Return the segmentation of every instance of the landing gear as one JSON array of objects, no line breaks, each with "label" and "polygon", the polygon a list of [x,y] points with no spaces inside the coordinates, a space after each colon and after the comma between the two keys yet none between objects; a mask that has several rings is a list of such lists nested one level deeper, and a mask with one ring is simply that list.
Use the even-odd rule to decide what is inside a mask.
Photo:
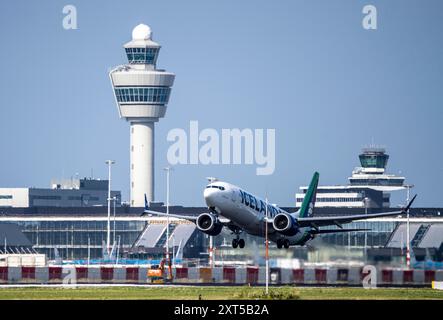
[{"label": "landing gear", "polygon": [[290,246],[289,240],[287,239],[278,239],[277,242],[277,248],[280,249],[283,247],[286,249],[288,249]]},{"label": "landing gear", "polygon": [[245,243],[244,239],[236,238],[235,237],[232,241],[232,246],[233,248],[237,248],[237,247],[241,248],[241,249],[245,247]]},{"label": "landing gear", "polygon": [[240,238],[240,234],[241,234],[243,230],[234,225],[229,225],[231,226],[228,226],[231,230],[233,234],[235,234],[236,237],[232,240],[232,246],[234,249],[238,247],[242,249],[243,248],[245,247],[245,240]]},{"label": "landing gear", "polygon": [[288,249],[290,245],[289,242],[289,240],[288,239],[284,239],[283,241],[283,245],[285,249]]}]

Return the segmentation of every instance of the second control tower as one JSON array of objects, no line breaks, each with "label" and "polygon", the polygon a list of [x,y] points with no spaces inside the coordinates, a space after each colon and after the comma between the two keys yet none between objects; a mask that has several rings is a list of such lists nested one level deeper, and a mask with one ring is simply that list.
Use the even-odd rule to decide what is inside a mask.
[{"label": "second control tower", "polygon": [[154,201],[154,125],[160,118],[164,117],[175,75],[164,70],[156,69],[156,63],[160,49],[160,45],[153,41],[151,30],[147,25],[141,24],[133,29],[132,40],[124,45],[129,64],[116,67],[109,73],[120,117],[130,122],[130,200],[131,206],[140,207],[144,206],[144,195],[146,194],[148,201]]}]

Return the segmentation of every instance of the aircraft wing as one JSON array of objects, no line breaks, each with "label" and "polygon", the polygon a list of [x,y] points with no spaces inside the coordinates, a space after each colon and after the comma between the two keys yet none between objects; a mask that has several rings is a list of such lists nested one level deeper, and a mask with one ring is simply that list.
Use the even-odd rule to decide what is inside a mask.
[{"label": "aircraft wing", "polygon": [[312,234],[323,234],[336,233],[351,232],[355,232],[368,231],[372,229],[332,229],[316,230],[314,229],[309,232]]},{"label": "aircraft wing", "polygon": [[[195,223],[198,217],[199,216],[191,215],[173,214],[169,213],[169,214],[164,212],[154,211],[149,209],[147,200],[145,194],[145,209],[141,216],[149,215],[153,215],[167,217],[182,219],[190,221]],[[225,218],[221,216],[219,216],[219,221],[224,225],[229,225],[231,221],[231,220]]]},{"label": "aircraft wing", "polygon": [[149,210],[145,210],[142,214],[141,216],[148,215],[152,215],[163,216],[168,217],[188,220],[194,222],[196,221],[197,217],[197,216],[182,215],[178,214],[173,214],[169,213],[169,214],[162,212],[155,211]]},{"label": "aircraft wing", "polygon": [[[175,218],[187,220],[195,223],[198,217],[199,216],[195,216],[176,214],[172,214],[170,213],[168,214],[164,212],[161,212],[149,210],[145,210],[141,215],[141,216],[150,215],[154,215]],[[222,225],[229,225],[231,222],[231,220],[223,217],[218,215],[218,219]]]},{"label": "aircraft wing", "polygon": [[345,224],[357,220],[362,220],[375,218],[395,216],[401,215],[407,213],[407,212],[415,199],[417,195],[415,195],[411,200],[406,207],[399,211],[387,212],[370,214],[348,215],[344,216],[324,217],[302,217],[297,219],[298,225],[301,227],[311,227],[316,228],[322,226],[336,225],[341,228],[341,224]]},{"label": "aircraft wing", "polygon": [[149,209],[146,193],[144,197],[145,208],[144,212],[140,215],[142,216],[147,215],[152,215],[170,217],[175,218],[188,220],[194,222],[196,221],[197,217],[197,216],[182,215],[178,214],[173,214],[155,211]]}]

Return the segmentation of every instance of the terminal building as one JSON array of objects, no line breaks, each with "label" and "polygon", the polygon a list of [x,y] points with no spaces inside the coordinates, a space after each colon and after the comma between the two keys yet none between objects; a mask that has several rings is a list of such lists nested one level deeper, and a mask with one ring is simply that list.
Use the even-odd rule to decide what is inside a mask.
[{"label": "terminal building", "polygon": [[[354,169],[347,185],[319,186],[317,192],[316,207],[338,207],[361,208],[388,208],[391,206],[390,201],[390,192],[395,191],[408,189],[412,186],[404,185],[405,177],[398,176],[386,173],[386,168],[389,157],[384,148],[373,147],[364,148],[359,156],[361,166]],[[296,194],[296,207],[300,207],[308,188],[306,185],[299,188],[302,192]]]},{"label": "terminal building", "polygon": [[[17,228],[29,239],[33,249],[39,253],[46,254],[49,259],[56,259],[58,254],[63,260],[94,259],[101,259],[105,257],[107,234],[108,215],[106,206],[99,207],[43,207],[21,208],[0,208],[0,224],[8,225],[12,228]],[[166,240],[166,218],[142,217],[143,208],[120,206],[112,210],[110,221],[110,230],[111,244],[114,244],[121,256],[125,254],[134,257],[157,257],[163,254]],[[204,235],[197,231],[194,225],[180,221],[171,220],[170,231],[170,244],[176,251],[180,247],[185,256],[197,257],[203,249],[203,239]],[[178,206],[170,207],[170,213],[185,212],[190,212],[197,214],[207,210],[207,208],[185,208]],[[0,243],[10,243],[8,235]],[[157,209],[166,212],[166,208],[162,206]]]},{"label": "terminal building", "polygon": [[[107,233],[107,207],[34,207],[32,208],[0,208],[0,223],[16,225],[29,240],[34,250],[41,254],[46,254],[49,260],[57,259],[57,253],[63,260],[100,259],[104,257],[105,244]],[[166,218],[142,216],[143,208],[122,206],[116,208],[116,214],[111,216],[111,242],[116,244],[120,257],[135,259],[156,259],[163,256],[166,242]],[[353,228],[366,228],[371,230],[364,232],[354,232],[343,234],[329,234],[316,238],[312,244],[319,249],[335,248],[342,254],[348,249],[362,253],[365,248],[377,259],[388,251],[390,256],[402,256],[406,247],[406,236],[405,232],[406,218],[395,217],[353,222],[346,227]],[[442,251],[443,234],[440,232],[443,227],[443,208],[411,208],[411,239],[417,258],[430,253],[433,257]],[[171,218],[169,243],[172,251],[177,252],[181,250],[184,258],[200,259],[204,263],[208,258],[209,237],[196,229],[195,225],[185,221]],[[256,255],[258,248],[263,250],[263,239],[246,235],[247,246],[242,250],[230,248],[230,244],[223,249],[224,260],[240,256],[239,260]],[[321,216],[335,214],[355,214],[365,212],[360,208],[316,208],[313,214]],[[207,211],[206,207],[191,207],[171,206],[168,212],[190,215],[197,215]],[[228,230],[224,230],[220,235],[214,238],[214,243],[220,253],[224,243],[230,243],[232,236]],[[307,248],[294,247],[290,250],[298,257],[309,259]],[[270,248],[274,255],[286,255],[286,251],[278,250],[273,243]],[[161,206],[154,210],[166,212],[166,207]],[[290,212],[295,211],[296,207],[284,208]],[[393,207],[386,210],[399,210]]]}]

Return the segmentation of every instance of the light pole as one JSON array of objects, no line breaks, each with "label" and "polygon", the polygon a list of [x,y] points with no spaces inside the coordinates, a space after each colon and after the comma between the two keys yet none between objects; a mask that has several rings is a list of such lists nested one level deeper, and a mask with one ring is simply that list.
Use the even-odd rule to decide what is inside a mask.
[{"label": "light pole", "polygon": [[[365,230],[364,248],[364,254],[365,262],[367,259],[367,230]],[[368,205],[369,198],[367,197],[364,198],[365,208],[365,215],[367,215]],[[367,229],[367,223],[365,219],[365,229]]]},{"label": "light pole", "polygon": [[88,237],[88,251],[87,249],[88,253],[88,257],[87,260],[88,262],[87,263],[89,267],[90,261],[90,237]]},{"label": "light pole", "polygon": [[170,225],[169,216],[169,194],[170,182],[169,184],[170,178],[170,171],[173,169],[169,166],[164,168],[167,174],[167,182],[166,207],[167,222],[167,226],[166,233],[167,231],[166,245],[166,260],[167,260],[169,264],[169,268],[171,268],[171,263],[169,253],[169,223]]},{"label": "light pole", "polygon": [[[411,251],[410,244],[410,221],[409,216],[410,218],[409,211],[408,209],[407,211],[407,231],[406,240],[407,244],[406,245],[406,263],[408,270],[410,267],[410,249]],[[409,203],[410,195],[410,189],[415,185],[406,185],[407,191],[407,197],[406,201],[407,205]]]},{"label": "light pole", "polygon": [[105,162],[108,166],[108,199],[107,197],[108,203],[108,211],[107,230],[107,251],[109,257],[110,251],[110,214],[111,208],[110,210],[111,202],[111,165],[115,163],[115,161],[113,160],[106,160],[106,162]]},{"label": "light pole", "polygon": [[172,262],[174,262],[175,256],[175,236],[173,233],[172,238]]},{"label": "light pole", "polygon": [[116,241],[116,202],[117,198],[115,196],[111,199],[113,199],[113,245],[115,245]]}]

